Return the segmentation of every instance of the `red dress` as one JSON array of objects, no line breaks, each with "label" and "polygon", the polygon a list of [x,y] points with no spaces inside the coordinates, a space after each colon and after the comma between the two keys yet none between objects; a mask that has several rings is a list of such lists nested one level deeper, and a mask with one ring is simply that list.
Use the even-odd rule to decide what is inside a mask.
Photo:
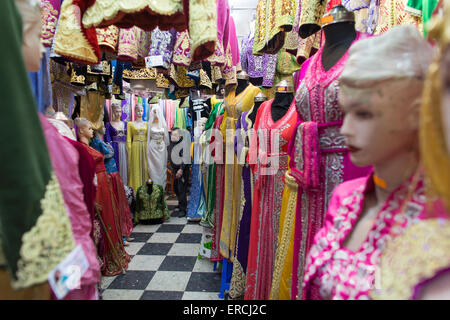
[{"label": "red dress", "polygon": [[[250,164],[255,180],[253,195],[252,209],[246,279],[244,300],[269,300],[273,272],[278,242],[278,233],[285,174],[288,169],[288,143],[294,132],[297,121],[297,115],[295,105],[295,100],[293,100],[288,110],[282,118],[274,121],[271,114],[273,99],[263,103],[258,109],[254,127],[256,131],[250,146]],[[278,142],[275,133],[279,134]]]},{"label": "red dress", "polygon": [[104,248],[102,274],[106,276],[113,276],[122,273],[122,268],[127,270],[130,258],[125,250],[123,245],[120,224],[119,213],[114,196],[112,178],[107,174],[104,162],[104,155],[91,147],[83,143],[82,143],[89,153],[94,159],[96,163],[97,189],[96,198],[96,204],[100,211],[100,214],[104,224],[108,231],[107,235],[104,233],[104,229],[102,228],[104,235]]},{"label": "red dress", "polygon": [[117,206],[119,210],[121,235],[127,237],[131,235],[133,227],[129,205],[124,186],[123,182],[120,176],[119,172],[112,172],[108,174],[111,178],[113,186],[114,194]]}]

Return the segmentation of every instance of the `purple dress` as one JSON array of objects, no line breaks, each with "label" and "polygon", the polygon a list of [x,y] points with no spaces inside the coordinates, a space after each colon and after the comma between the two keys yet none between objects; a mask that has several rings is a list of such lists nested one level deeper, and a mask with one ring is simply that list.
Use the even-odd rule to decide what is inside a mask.
[{"label": "purple dress", "polygon": [[124,185],[128,185],[128,172],[127,159],[128,159],[126,146],[127,128],[127,122],[122,122],[124,125],[123,129],[118,130],[112,126],[111,122],[107,122],[105,126],[106,131],[105,132],[104,141],[108,143],[113,147],[114,151],[114,158]]},{"label": "purple dress", "polygon": [[255,83],[255,85],[261,85],[264,87],[272,88],[276,69],[277,58],[277,54],[266,54],[259,56],[253,55],[253,49],[254,37],[250,33],[247,37],[242,40],[241,47],[241,63],[242,69],[246,71],[253,84],[253,81],[260,83]]},{"label": "purple dress", "polygon": [[[311,247],[315,235],[322,227],[331,194],[337,185],[348,180],[367,175],[371,171],[370,167],[357,167],[350,160],[344,137],[340,133],[340,128],[343,122],[343,114],[338,105],[339,77],[344,67],[348,57],[348,50],[332,68],[326,71],[322,64],[323,45],[317,53],[307,60],[302,66],[302,70],[305,74],[296,92],[295,100],[300,121],[291,142],[291,155],[290,162],[291,174],[298,183],[298,193],[294,237],[292,281],[291,296],[293,300],[303,298],[302,282],[306,255]],[[358,32],[354,43],[369,36]],[[313,298],[319,293],[314,292]]]},{"label": "purple dress", "polygon": [[174,28],[169,31],[162,31],[158,28],[155,28],[151,34],[151,45],[148,56],[151,57],[162,56],[162,63],[157,64],[152,67],[160,67],[168,69],[172,60],[172,57],[175,45],[176,38],[177,34]]},{"label": "purple dress", "polygon": [[246,281],[247,260],[248,256],[250,231],[252,211],[253,177],[251,170],[246,159],[249,143],[246,134],[254,125],[247,116],[253,109],[242,113],[237,122],[236,126],[235,149],[239,163],[245,163],[242,168],[242,182],[243,198],[241,202],[240,217],[238,226],[235,253],[233,264],[233,271],[230,286],[230,296],[234,299],[243,298],[245,289]]}]

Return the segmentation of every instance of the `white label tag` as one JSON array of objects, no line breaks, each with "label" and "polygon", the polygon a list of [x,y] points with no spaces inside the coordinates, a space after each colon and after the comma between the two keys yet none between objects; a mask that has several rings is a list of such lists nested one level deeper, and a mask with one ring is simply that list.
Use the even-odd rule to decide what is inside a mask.
[{"label": "white label tag", "polygon": [[163,56],[159,55],[157,56],[149,56],[145,58],[146,66],[147,68],[158,67],[163,66]]},{"label": "white label tag", "polygon": [[63,299],[69,291],[76,289],[80,289],[80,280],[84,273],[88,270],[89,264],[81,245],[78,245],[70,254],[49,273],[48,278],[49,284],[58,299]]}]

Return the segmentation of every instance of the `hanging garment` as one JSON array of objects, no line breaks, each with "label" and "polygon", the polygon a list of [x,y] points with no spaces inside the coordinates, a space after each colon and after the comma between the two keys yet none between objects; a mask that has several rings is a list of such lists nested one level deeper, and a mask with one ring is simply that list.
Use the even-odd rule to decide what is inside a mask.
[{"label": "hanging garment", "polygon": [[220,238],[220,250],[222,256],[231,259],[234,255],[235,240],[237,227],[237,219],[239,214],[240,204],[240,199],[241,167],[238,165],[236,156],[234,152],[234,135],[236,123],[242,112],[247,111],[253,106],[254,98],[262,90],[250,84],[240,94],[236,95],[236,87],[232,88],[230,92],[225,99],[224,106],[225,111],[222,123],[220,129],[225,143],[224,147],[225,157],[224,176],[225,180],[223,193],[220,195],[224,197],[223,223]]},{"label": "hanging garment", "polygon": [[164,191],[162,186],[152,183],[152,190],[149,195],[149,187],[147,183],[145,183],[137,189],[136,196],[136,209],[134,221],[138,223],[143,220],[158,219],[164,218],[166,220],[170,219],[170,214],[165,200]]},{"label": "hanging garment", "polygon": [[[223,258],[220,252],[220,234],[222,226],[222,222],[224,203],[224,199],[223,195],[224,189],[224,151],[226,150],[221,150],[222,154],[217,154],[218,150],[215,150],[215,156],[220,157],[220,161],[216,161],[216,171],[215,194],[214,214],[213,223],[213,237],[211,247],[211,256],[210,261],[214,262],[221,261]],[[214,129],[219,130],[221,126],[223,121],[224,115],[220,115],[217,119],[214,124]]]},{"label": "hanging garment", "polygon": [[128,186],[124,185],[124,187],[128,201],[129,206],[132,217],[132,221],[134,221],[135,212],[136,204],[136,197],[134,192],[132,188]]},{"label": "hanging garment", "polygon": [[147,159],[147,134],[148,126],[147,122],[134,122],[127,122],[127,142],[128,164],[128,183],[133,189],[135,191],[147,181],[149,177]]},{"label": "hanging garment", "polygon": [[[251,221],[249,251],[247,270],[247,281],[245,295],[245,300],[261,299],[265,300],[269,299],[272,281],[273,270],[278,242],[279,223],[284,185],[284,177],[288,167],[288,143],[294,131],[297,120],[295,101],[293,101],[285,115],[277,121],[273,121],[271,108],[274,100],[270,100],[265,102],[259,107],[254,127],[258,135],[257,143],[250,146],[250,159],[258,159],[257,163],[251,165],[255,180]],[[272,134],[279,134],[278,139]],[[263,163],[267,160],[267,164]]]},{"label": "hanging garment", "polygon": [[411,14],[405,8],[407,2],[404,0],[380,0],[379,5],[379,12],[378,19],[374,34],[381,34],[386,32],[394,26],[398,25],[402,25],[409,24],[416,26],[421,33],[423,29],[422,18]]},{"label": "hanging garment", "polygon": [[104,52],[108,52],[110,53],[117,54],[117,52],[119,41],[119,35],[120,29],[116,26],[112,25],[106,28],[97,28],[96,31],[97,38],[100,49]]},{"label": "hanging garment", "polygon": [[174,47],[173,57],[172,62],[175,65],[179,65],[187,67],[189,67],[191,63],[190,46],[190,41],[189,34],[186,30],[181,32],[177,32],[176,37],[176,41]]},{"label": "hanging garment", "polygon": [[138,57],[139,33],[139,28],[135,27],[127,29],[120,29],[119,33],[119,37],[118,52],[117,54],[118,60],[125,61],[136,61]]},{"label": "hanging garment", "polygon": [[[112,146],[114,151],[114,159],[117,167],[118,167],[121,178],[124,184],[128,186],[128,155],[126,146],[127,132],[127,122],[122,121],[117,124],[111,122],[107,122],[105,126],[106,128],[105,133],[104,140]],[[117,130],[114,125],[118,126]]]},{"label": "hanging garment", "polygon": [[130,236],[133,227],[128,202],[122,180],[119,174],[116,164],[115,165],[114,151],[113,147],[106,143],[102,141],[96,136],[91,143],[91,147],[92,147],[103,154],[105,159],[104,161],[106,170],[111,179],[113,190],[114,201],[116,202],[117,214],[118,212],[121,234],[123,236]]},{"label": "hanging garment", "polygon": [[46,109],[50,106],[53,106],[52,95],[52,85],[50,80],[49,57],[49,49],[46,50],[41,59],[41,64],[39,72],[32,72],[28,73],[30,78],[31,84],[35,99],[37,103],[39,112],[45,114]]},{"label": "hanging garment", "polygon": [[60,15],[54,40],[53,48],[55,53],[61,56],[69,59],[73,61],[85,64],[96,64],[100,63],[101,55],[100,49],[98,43],[96,31],[94,27],[85,28],[81,22],[88,6],[90,0],[67,0],[62,2],[61,7]]},{"label": "hanging garment", "polygon": [[410,15],[415,16],[420,18],[424,27],[423,30],[424,37],[428,36],[427,35],[427,31],[426,26],[427,22],[431,19],[433,13],[438,4],[439,0],[409,0],[405,6],[404,11],[409,13]]},{"label": "hanging garment", "polygon": [[90,300],[98,300],[97,285],[100,281],[100,267],[97,258],[97,249],[90,235],[93,226],[90,214],[86,206],[83,195],[83,186],[78,169],[79,165],[79,155],[77,150],[65,139],[59,133],[47,120],[44,116],[40,115],[41,123],[46,140],[53,167],[59,181],[71,223],[72,230],[76,244],[81,246],[88,263],[88,268],[85,274],[80,278],[80,288],[71,290],[64,298],[66,300],[73,300],[77,299]]},{"label": "hanging garment", "polygon": [[240,58],[238,42],[236,32],[235,24],[232,16],[230,15],[228,22],[228,26],[226,30],[228,33],[224,35],[225,61],[225,63],[221,71],[224,79],[226,80],[226,85],[232,85],[237,84],[237,79],[236,77],[238,64],[239,62],[239,69],[241,69],[240,64]]},{"label": "hanging garment", "polygon": [[[187,219],[191,221],[201,220],[205,216],[206,212],[206,200],[203,177],[201,168],[202,164],[201,162],[202,152],[202,145],[200,141],[201,136],[202,132],[196,130],[201,128],[196,126],[194,130],[194,141],[192,145],[193,149],[192,156],[193,162],[191,172],[191,184],[189,192],[187,211]],[[195,118],[194,123],[196,124],[200,119]],[[202,106],[201,113],[204,112],[204,106]],[[197,115],[194,113],[193,117]],[[192,114],[193,110],[192,108],[191,113]]]},{"label": "hanging garment", "polygon": [[[285,183],[283,194],[280,217],[278,237],[278,245],[276,253],[273,276],[270,298],[272,300],[291,300],[291,294],[292,270],[293,255],[295,218],[297,205],[298,193],[298,183],[291,174],[290,166],[284,177]],[[297,73],[296,82],[294,80],[294,86],[297,89],[301,81],[305,77],[306,71],[311,60],[310,59],[305,61],[301,68]],[[288,146],[289,164],[295,157],[295,150],[294,146],[295,136],[295,131],[293,136],[290,140]],[[298,122],[295,127],[297,129]]]},{"label": "hanging garment", "polygon": [[163,4],[148,0],[141,1],[130,4],[128,0],[97,0],[89,6],[83,16],[83,25],[87,27],[104,27],[113,24],[121,28],[128,28],[134,25],[149,32],[157,27],[162,30],[168,30],[172,28],[179,32],[188,29],[191,39],[191,54],[194,61],[199,61],[207,58],[214,52],[217,39],[217,9],[215,0],[199,1],[192,1],[171,0],[167,1]]},{"label": "hanging garment", "polygon": [[241,203],[236,240],[235,254],[233,262],[233,269],[229,293],[233,299],[243,299],[245,291],[248,254],[252,210],[254,178],[249,165],[247,157],[249,146],[249,138],[246,136],[253,127],[253,123],[247,115],[253,112],[253,108],[249,111],[243,112],[237,123],[236,128],[235,151],[241,164],[243,164],[242,169],[241,198]]},{"label": "hanging garment", "polygon": [[158,28],[155,28],[151,33],[151,44],[150,49],[147,56],[154,60],[155,57],[159,57],[162,59],[156,64],[152,65],[152,67],[158,67],[168,69],[172,60],[173,51],[176,39],[176,32],[173,28],[169,31],[162,31]]},{"label": "hanging garment", "polygon": [[120,274],[127,269],[130,258],[123,246],[120,223],[119,209],[115,200],[114,195],[112,178],[107,174],[104,162],[104,155],[88,145],[83,143],[83,145],[94,159],[96,163],[97,191],[96,196],[96,210],[98,210],[105,228],[101,229],[104,236],[103,247],[103,264],[101,270],[103,276],[112,276]]},{"label": "hanging garment", "polygon": [[272,88],[274,79],[277,57],[276,53],[275,55],[266,54],[258,56],[253,55],[253,49],[254,37],[250,33],[247,37],[242,40],[241,51],[241,61],[242,69],[248,73],[251,82],[256,85],[253,81],[258,81],[261,86]]},{"label": "hanging garment", "polygon": [[33,293],[40,299],[49,299],[48,275],[76,246],[68,213],[57,177],[53,169],[31,89],[22,55],[23,26],[21,16],[13,0],[0,1],[0,34],[8,49],[1,50],[1,59],[5,62],[0,70],[0,93],[2,97],[2,105],[9,106],[3,110],[3,116],[0,120],[0,140],[3,163],[0,168],[0,235],[0,283],[2,300],[21,296],[17,299],[23,299]]},{"label": "hanging garment", "polygon": [[42,27],[41,28],[41,38],[42,44],[46,47],[52,47],[53,39],[55,34],[60,12],[61,6],[61,0],[41,0]]},{"label": "hanging garment", "polygon": [[[223,102],[217,102],[214,107],[205,125],[205,130],[206,136],[208,160],[207,161],[208,167],[207,184],[205,192],[206,196],[206,212],[199,224],[207,228],[214,228],[214,209],[215,205],[216,175],[216,164],[214,160],[215,153],[215,149],[211,150],[213,141],[212,140],[212,130],[216,120],[224,111],[223,106]],[[214,141],[216,138],[214,135]]]},{"label": "hanging garment", "polygon": [[146,156],[147,160],[150,179],[156,184],[162,186],[164,191],[166,187],[167,169],[167,163],[168,159],[167,148],[170,144],[168,131],[166,123],[162,113],[162,108],[164,104],[163,100],[160,100],[159,104],[152,104],[150,109],[149,131],[147,137],[147,152]]},{"label": "hanging garment", "polygon": [[[253,47],[254,54],[275,53],[283,46],[285,33],[291,31],[293,26],[298,5],[297,1],[287,0],[263,0],[258,2],[256,13],[255,40]],[[278,42],[280,43],[271,48],[269,43]],[[276,39],[280,37],[281,35],[281,39]]]},{"label": "hanging garment", "polygon": [[294,230],[294,225],[298,192],[298,185],[295,180],[290,174],[290,170],[288,170],[284,176],[285,186],[283,193],[280,217],[279,223],[278,242],[275,259],[270,297],[271,300],[291,300],[292,265],[293,252]]},{"label": "hanging garment", "polygon": [[[322,64],[323,46],[311,59],[307,66],[305,77],[301,82],[295,96],[300,122],[296,130],[294,145],[295,151],[290,163],[291,173],[299,185],[294,236],[293,266],[292,277],[292,299],[302,299],[301,282],[303,278],[305,256],[311,246],[314,235],[321,228],[332,190],[341,182],[366,175],[371,168],[356,167],[350,160],[343,136],[339,132],[343,119],[343,115],[338,105],[338,78],[342,71],[348,56],[348,50],[330,70],[325,71]],[[354,42],[369,36],[358,32]]]}]

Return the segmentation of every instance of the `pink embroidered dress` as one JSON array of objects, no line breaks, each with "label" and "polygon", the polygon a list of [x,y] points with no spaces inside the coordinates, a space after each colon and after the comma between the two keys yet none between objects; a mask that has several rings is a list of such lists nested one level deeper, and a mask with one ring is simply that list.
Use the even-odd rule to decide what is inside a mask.
[{"label": "pink embroidered dress", "polygon": [[[291,299],[302,299],[302,285],[305,257],[311,246],[315,235],[323,225],[324,218],[332,192],[337,185],[344,181],[363,176],[369,172],[369,168],[360,168],[351,163],[345,143],[344,138],[340,133],[340,129],[343,119],[343,115],[338,105],[338,92],[339,88],[338,79],[348,58],[348,50],[330,70],[326,71],[322,64],[323,45],[316,54],[308,60],[305,77],[301,81],[295,96],[299,121],[293,140],[294,156],[290,160],[291,175],[295,178],[299,187],[294,233],[293,264]],[[355,41],[368,37],[368,35],[358,32]]]},{"label": "pink embroidered dress", "polygon": [[[401,238],[407,229],[420,224],[429,223],[436,219],[437,224],[443,225],[448,230],[448,220],[442,219],[444,215],[432,217],[426,211],[426,200],[423,175],[411,176],[411,178],[395,190],[391,194],[376,216],[374,223],[365,240],[356,252],[343,247],[343,243],[355,226],[364,205],[365,195],[374,188],[373,176],[355,179],[340,184],[333,193],[323,227],[316,235],[312,246],[307,258],[303,285],[306,299],[314,298],[331,299],[369,299],[384,280],[377,275],[377,268],[380,262],[380,258],[393,238]],[[404,266],[410,269],[415,269],[414,264],[408,266],[408,256],[413,257],[409,252],[401,255],[394,256],[395,261],[406,257]],[[426,256],[428,249],[424,246],[417,246],[410,251],[420,249]],[[440,256],[440,261],[449,260],[443,253],[441,249]],[[417,231],[413,236],[407,238],[421,237]],[[314,297],[310,294],[317,291],[319,296]],[[411,275],[415,272],[402,271]],[[434,228],[437,235],[439,228]],[[432,263],[437,266],[442,263]],[[449,239],[440,239],[444,242]]]},{"label": "pink embroidered dress", "polygon": [[[274,121],[271,112],[273,99],[263,103],[259,108],[256,117],[254,128],[259,136],[257,145],[250,146],[250,163],[254,163],[255,154],[258,160],[256,165],[251,164],[251,168],[255,178],[253,198],[247,268],[247,278],[244,299],[249,300],[269,300],[278,239],[279,220],[281,212],[282,197],[284,186],[284,177],[288,167],[288,144],[294,131],[297,120],[297,114],[295,108],[295,101],[293,100],[286,114],[279,121]],[[275,132],[279,132],[279,141],[278,150],[273,148],[274,140],[276,136],[272,136]],[[278,156],[278,169],[273,170],[273,163],[269,158]],[[263,159],[268,159],[269,166],[264,165]],[[262,146],[265,139],[267,146]]]}]

